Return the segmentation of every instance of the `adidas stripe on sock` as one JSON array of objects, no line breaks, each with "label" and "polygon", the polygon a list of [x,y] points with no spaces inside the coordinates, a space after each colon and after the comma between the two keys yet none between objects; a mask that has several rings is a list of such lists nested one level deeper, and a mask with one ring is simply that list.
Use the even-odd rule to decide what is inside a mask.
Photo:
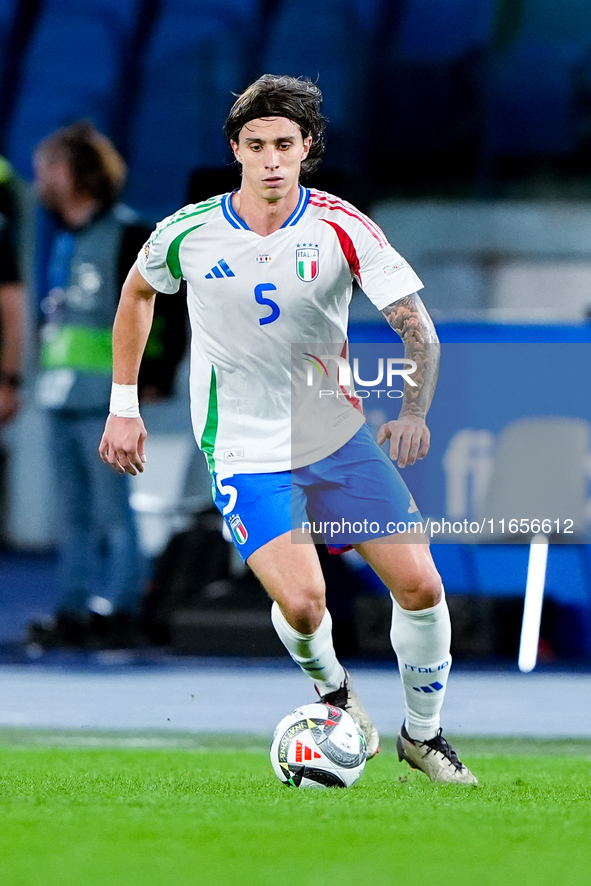
[{"label": "adidas stripe on sock", "polygon": [[433,738],[440,726],[440,715],[452,660],[450,652],[451,626],[447,604],[444,596],[436,606],[427,609],[416,611],[405,610],[393,601],[391,640],[397,658],[404,691],[406,715],[406,729],[411,737],[423,741]]}]

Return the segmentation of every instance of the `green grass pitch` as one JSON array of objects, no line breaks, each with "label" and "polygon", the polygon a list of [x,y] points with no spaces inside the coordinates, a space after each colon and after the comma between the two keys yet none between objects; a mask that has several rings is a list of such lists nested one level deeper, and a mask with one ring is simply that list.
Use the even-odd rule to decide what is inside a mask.
[{"label": "green grass pitch", "polygon": [[393,739],[387,740],[379,756],[368,763],[361,780],[350,790],[300,791],[282,786],[271,771],[265,738],[217,736],[123,735],[25,732],[0,732],[0,883],[5,886],[230,886],[302,886],[331,883],[346,886],[580,886],[591,879],[591,741],[459,740],[458,749],[482,782],[478,788],[436,786],[397,761]]}]

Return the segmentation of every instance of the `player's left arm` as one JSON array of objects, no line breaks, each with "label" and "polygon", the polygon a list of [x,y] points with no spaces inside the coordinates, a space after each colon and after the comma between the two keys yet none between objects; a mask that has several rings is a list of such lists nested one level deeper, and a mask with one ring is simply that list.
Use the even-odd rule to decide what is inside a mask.
[{"label": "player's left arm", "polygon": [[401,468],[425,457],[430,447],[430,433],[426,423],[426,416],[432,400],[438,376],[440,349],[439,340],[432,320],[418,294],[414,293],[398,300],[381,310],[389,324],[404,342],[406,358],[413,360],[418,368],[410,375],[416,383],[416,387],[405,382],[401,411],[397,420],[389,421],[379,429],[377,439],[379,444],[390,438],[390,456]]}]

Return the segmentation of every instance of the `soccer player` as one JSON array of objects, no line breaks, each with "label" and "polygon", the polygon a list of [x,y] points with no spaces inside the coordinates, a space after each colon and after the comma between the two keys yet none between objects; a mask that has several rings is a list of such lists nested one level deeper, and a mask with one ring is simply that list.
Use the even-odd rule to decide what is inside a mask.
[{"label": "soccer player", "polygon": [[[174,293],[185,278],[192,331],[191,410],[196,440],[208,459],[216,502],[233,534],[238,549],[272,598],[272,623],[291,656],[312,679],[322,699],[349,710],[365,734],[368,758],[378,753],[379,736],[333,649],[330,615],[325,606],[325,586],[314,544],[301,543],[306,515],[323,520],[363,520],[370,516],[365,534],[338,539],[339,546],[351,542],[388,587],[393,598],[392,637],[404,689],[406,716],[398,738],[398,756],[436,782],[477,783],[440,732],[440,712],[450,667],[450,620],[442,586],[425,536],[405,531],[386,536],[370,527],[403,523],[418,511],[399,473],[378,445],[390,438],[390,455],[402,468],[427,455],[430,436],[425,421],[437,377],[438,343],[434,327],[417,293],[423,284],[371,220],[336,197],[300,185],[300,176],[317,168],[325,143],[320,90],[310,80],[265,75],[249,86],[235,102],[225,123],[226,136],[243,174],[239,190],[185,207],[159,224],[141,252],[124,285],[114,327],[114,373],[110,411],[99,449],[102,458],[121,474],[143,472],[146,431],[138,410],[137,372],[151,322],[155,292]],[[346,352],[348,307],[354,279],[405,343],[405,357],[417,364],[412,383],[406,383],[400,416],[380,427],[377,444],[358,409],[345,397],[326,398],[326,417],[316,408],[308,421],[298,402],[292,422],[292,345],[299,346],[303,359],[318,357],[328,376]],[[335,359],[311,353],[320,342]]]}]

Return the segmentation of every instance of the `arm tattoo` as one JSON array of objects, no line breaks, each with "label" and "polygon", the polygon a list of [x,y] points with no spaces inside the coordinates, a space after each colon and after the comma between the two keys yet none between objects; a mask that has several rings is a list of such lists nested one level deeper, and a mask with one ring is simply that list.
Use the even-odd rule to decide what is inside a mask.
[{"label": "arm tattoo", "polygon": [[382,312],[390,326],[395,330],[405,344],[405,357],[416,361],[417,369],[411,377],[417,382],[417,388],[405,383],[404,394],[400,417],[409,414],[424,418],[430,406],[438,376],[440,345],[434,325],[420,297],[416,293],[402,298],[383,309]]}]

